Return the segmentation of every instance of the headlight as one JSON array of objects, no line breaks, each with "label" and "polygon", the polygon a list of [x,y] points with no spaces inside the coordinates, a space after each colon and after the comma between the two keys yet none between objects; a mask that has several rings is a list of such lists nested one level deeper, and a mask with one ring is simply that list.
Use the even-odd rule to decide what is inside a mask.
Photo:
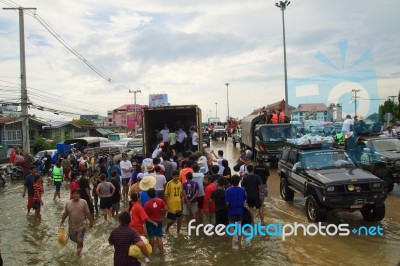
[{"label": "headlight", "polygon": [[351,184],[347,186],[348,191],[352,192],[352,190],[353,192],[355,188],[354,185]]},{"label": "headlight", "polygon": [[330,186],[328,187],[327,188],[328,193],[329,192],[333,192],[334,190],[334,186]]},{"label": "headlight", "polygon": [[381,188],[381,183],[380,182],[378,183],[372,183],[372,188],[377,189],[377,188]]}]

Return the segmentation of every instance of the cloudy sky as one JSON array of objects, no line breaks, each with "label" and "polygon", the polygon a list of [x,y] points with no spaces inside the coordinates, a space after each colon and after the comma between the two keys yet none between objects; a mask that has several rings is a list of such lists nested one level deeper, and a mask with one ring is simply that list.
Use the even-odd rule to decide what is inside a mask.
[{"label": "cloudy sky", "polygon": [[[26,63],[29,100],[36,106],[71,114],[56,116],[49,112],[31,108],[30,112],[44,119],[57,120],[71,119],[76,114],[101,114],[127,103],[133,103],[133,94],[128,90],[142,90],[137,95],[137,104],[148,104],[148,94],[167,93],[171,105],[196,104],[202,108],[204,118],[217,115],[224,119],[227,115],[227,91],[225,83],[229,83],[229,111],[231,116],[241,118],[257,108],[284,99],[284,80],[282,26],[282,13],[275,5],[275,1],[264,0],[236,1],[149,0],[143,1],[107,0],[55,1],[23,0],[16,1],[0,0],[1,7],[36,7],[37,11],[27,11],[25,15]],[[395,0],[376,1],[370,0],[334,1],[292,0],[285,13],[288,80],[306,80],[310,77],[343,75],[352,71],[371,70],[376,74],[377,99],[360,99],[360,105],[375,101],[382,103],[388,96],[397,95],[400,88],[400,43],[399,18],[400,2]],[[16,102],[19,96],[19,24],[17,11],[1,10],[0,23],[0,102]],[[288,103],[295,102],[296,95],[290,93]],[[342,95],[336,95],[332,98],[340,99]],[[347,46],[343,53],[343,42]]]}]

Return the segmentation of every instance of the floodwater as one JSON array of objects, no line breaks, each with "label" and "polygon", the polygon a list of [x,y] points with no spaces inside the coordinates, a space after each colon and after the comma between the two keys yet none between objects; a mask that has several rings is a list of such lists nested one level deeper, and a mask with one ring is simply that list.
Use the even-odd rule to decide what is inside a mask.
[{"label": "floodwater", "polygon": [[[171,228],[170,234],[164,237],[166,255],[161,258],[156,247],[150,265],[274,265],[397,265],[400,260],[400,187],[396,185],[393,193],[391,193],[386,201],[386,218],[378,223],[366,223],[359,212],[349,213],[335,213],[328,216],[329,224],[338,225],[342,223],[349,224],[350,229],[361,226],[382,226],[384,236],[358,236],[352,233],[347,236],[303,236],[299,230],[300,235],[288,237],[283,241],[281,236],[256,236],[250,241],[244,241],[241,249],[235,250],[228,244],[225,237],[199,235],[201,236],[189,236],[184,222],[180,236],[176,234],[175,227]],[[87,232],[82,257],[75,256],[76,245],[71,241],[61,249],[57,241],[57,232],[64,206],[69,196],[67,187],[62,188],[62,199],[52,202],[54,188],[51,182],[45,182],[44,205],[42,209],[42,223],[38,226],[33,220],[33,215],[26,215],[26,199],[21,196],[23,188],[22,181],[9,181],[4,188],[0,188],[0,248],[5,265],[112,265],[113,247],[108,244],[108,237],[112,229],[118,225],[116,220],[111,224],[105,223],[101,217],[97,218],[95,226]],[[276,168],[272,168],[268,182],[269,194],[266,200],[265,222],[271,224],[294,224],[295,222],[309,225],[304,210],[304,199],[297,195],[292,203],[281,200],[279,193],[279,179]],[[229,139],[227,142],[213,141],[211,149],[216,150],[223,149],[231,167],[239,156],[239,147],[234,147]]]}]

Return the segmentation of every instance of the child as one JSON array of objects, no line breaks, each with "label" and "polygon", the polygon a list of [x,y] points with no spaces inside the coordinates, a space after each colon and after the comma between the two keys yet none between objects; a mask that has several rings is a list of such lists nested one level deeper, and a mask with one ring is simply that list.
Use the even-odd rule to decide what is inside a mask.
[{"label": "child", "polygon": [[154,188],[150,188],[147,192],[150,198],[150,200],[145,204],[144,208],[150,219],[156,222],[157,226],[154,225],[146,221],[146,227],[150,242],[154,250],[155,238],[157,241],[158,247],[162,255],[164,252],[162,239],[163,235],[162,226],[162,215],[164,210],[167,210],[167,207],[163,200],[159,198],[156,198],[156,191]]},{"label": "child", "polygon": [[41,222],[41,216],[40,211],[42,204],[43,206],[42,195],[44,191],[43,188],[42,179],[41,175],[35,175],[35,176],[33,188],[34,188],[33,205],[33,209],[35,210],[34,219],[35,221],[40,222]]},{"label": "child", "polygon": [[165,197],[167,202],[168,210],[167,217],[169,221],[166,228],[166,233],[169,233],[169,229],[177,220],[177,233],[180,232],[182,212],[182,189],[183,191],[182,185],[179,179],[179,172],[176,170],[172,171],[173,179],[167,183],[165,190]]},{"label": "child", "polygon": [[[243,188],[238,186],[240,181],[240,176],[236,175],[233,175],[231,181],[232,179],[232,187],[228,188],[225,195],[225,201],[227,205],[228,219],[230,224],[241,224],[242,219],[243,215],[243,207],[246,200],[246,193]],[[238,241],[239,247],[241,244],[241,234],[238,237]],[[232,233],[233,228],[230,228],[230,230]],[[233,238],[231,236],[231,244]]]},{"label": "child", "polygon": [[204,222],[207,224],[215,224],[215,205],[211,198],[212,193],[216,188],[217,187],[213,181],[213,178],[210,176],[206,176],[205,179],[205,186],[206,184],[205,193],[203,207],[204,216],[205,220]]},{"label": "child", "polygon": [[215,205],[215,223],[216,225],[221,224],[227,225],[228,224],[228,220],[226,204],[225,199],[225,178],[221,177],[217,179],[218,186],[216,189],[211,192],[211,199],[214,201]]}]

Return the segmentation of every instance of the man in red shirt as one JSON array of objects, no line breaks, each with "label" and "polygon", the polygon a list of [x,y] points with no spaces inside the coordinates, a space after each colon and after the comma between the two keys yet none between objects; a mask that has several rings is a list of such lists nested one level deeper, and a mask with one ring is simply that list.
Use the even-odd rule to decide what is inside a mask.
[{"label": "man in red shirt", "polygon": [[215,203],[211,198],[212,191],[216,189],[217,187],[212,177],[210,176],[206,176],[204,180],[206,185],[204,199],[203,207],[204,219],[205,224],[215,224]]},{"label": "man in red shirt", "polygon": [[150,219],[157,223],[157,225],[153,225],[152,223],[146,222],[146,226],[147,232],[150,242],[150,243],[154,251],[155,238],[157,241],[158,247],[162,255],[164,252],[162,239],[163,235],[162,226],[162,217],[163,211],[167,211],[167,206],[163,200],[159,198],[156,198],[156,192],[154,188],[150,188],[147,192],[150,199],[145,205],[144,208],[145,211],[148,215]]},{"label": "man in red shirt", "polygon": [[131,197],[131,198],[133,202],[131,212],[131,219],[130,226],[135,229],[137,230],[137,231],[140,235],[144,235],[145,234],[144,227],[143,228],[145,220],[146,221],[151,223],[155,226],[158,226],[158,224],[149,218],[147,214],[139,202],[139,197],[138,193],[134,193]]}]

